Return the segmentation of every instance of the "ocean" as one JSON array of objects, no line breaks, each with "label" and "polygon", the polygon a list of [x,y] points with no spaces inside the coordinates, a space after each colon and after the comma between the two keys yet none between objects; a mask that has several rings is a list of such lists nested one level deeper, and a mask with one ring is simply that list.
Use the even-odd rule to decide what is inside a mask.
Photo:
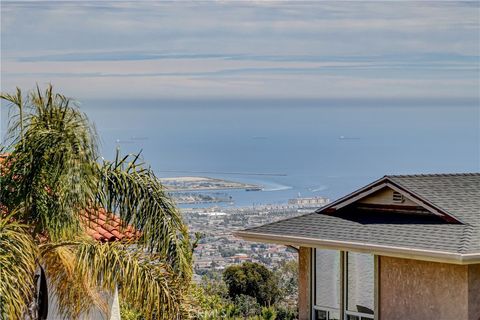
[{"label": "ocean", "polygon": [[260,184],[266,188],[262,191],[228,191],[237,206],[286,203],[290,198],[299,197],[324,196],[333,200],[386,174],[440,173],[480,171],[480,116],[478,102],[419,101],[311,100],[294,100],[239,99],[235,100],[91,100],[82,102],[81,107],[95,124],[101,139],[101,151],[105,158],[113,158],[117,146],[124,153],[141,151],[144,159],[160,177],[185,176],[206,176]]}]

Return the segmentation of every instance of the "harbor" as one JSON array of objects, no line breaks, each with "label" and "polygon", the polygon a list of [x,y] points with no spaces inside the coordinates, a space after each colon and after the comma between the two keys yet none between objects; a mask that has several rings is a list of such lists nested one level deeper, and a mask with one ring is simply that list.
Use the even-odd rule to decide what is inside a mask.
[{"label": "harbor", "polygon": [[296,198],[283,204],[268,204],[237,207],[221,207],[217,205],[203,208],[182,208],[181,212],[189,228],[191,234],[199,233],[201,238],[195,251],[194,266],[194,280],[199,281],[204,275],[213,277],[221,272],[230,265],[246,261],[263,263],[273,268],[278,267],[283,262],[296,259],[297,255],[295,251],[287,247],[274,244],[262,244],[247,242],[232,235],[234,231],[268,223],[314,211],[313,203],[326,205],[331,201],[327,198],[317,196],[315,199],[307,198]]}]

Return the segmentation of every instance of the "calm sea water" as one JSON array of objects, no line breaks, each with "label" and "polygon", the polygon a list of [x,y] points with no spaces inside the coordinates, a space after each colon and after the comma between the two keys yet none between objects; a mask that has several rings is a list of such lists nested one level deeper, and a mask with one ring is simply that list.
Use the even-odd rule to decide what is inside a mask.
[{"label": "calm sea water", "polygon": [[265,203],[283,203],[295,196],[325,196],[334,199],[386,174],[396,174],[480,171],[480,119],[478,103],[380,102],[294,100],[276,101],[271,100],[161,101],[92,100],[82,102],[82,108],[95,123],[101,137],[102,151],[106,158],[112,158],[117,146],[125,153],[143,150],[143,156],[159,176],[201,175],[257,183],[265,185],[265,191],[257,192],[235,191],[231,192],[237,206]]}]

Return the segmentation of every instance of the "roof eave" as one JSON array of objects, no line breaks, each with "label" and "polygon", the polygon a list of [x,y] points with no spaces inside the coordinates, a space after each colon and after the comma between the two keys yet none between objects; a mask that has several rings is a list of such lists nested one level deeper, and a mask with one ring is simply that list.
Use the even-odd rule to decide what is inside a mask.
[{"label": "roof eave", "polygon": [[246,231],[235,231],[234,235],[247,241],[271,243],[294,246],[313,247],[319,247],[327,249],[344,250],[369,253],[377,255],[388,256],[400,258],[429,261],[463,265],[480,263],[480,253],[464,254],[441,251],[392,246],[358,242],[308,238],[308,237],[289,236],[283,235],[258,233]]}]

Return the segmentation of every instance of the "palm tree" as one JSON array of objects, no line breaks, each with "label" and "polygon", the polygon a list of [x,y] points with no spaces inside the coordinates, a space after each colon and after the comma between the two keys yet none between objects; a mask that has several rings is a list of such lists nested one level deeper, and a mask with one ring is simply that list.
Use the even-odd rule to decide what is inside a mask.
[{"label": "palm tree", "polygon": [[[42,296],[35,277],[35,269],[46,275],[49,289],[53,290],[59,303],[61,313],[65,318],[74,319],[94,306],[106,311],[104,296],[119,287],[119,297],[148,318],[165,319],[186,318],[185,293],[191,277],[192,249],[187,230],[177,209],[150,168],[141,163],[138,155],[119,157],[112,161],[99,161],[96,132],[86,115],[80,111],[72,100],[54,92],[51,85],[43,92],[38,88],[24,96],[18,88],[15,95],[2,94],[1,98],[11,104],[8,131],[2,153],[8,152],[0,169],[0,319],[26,318],[29,313],[34,318],[43,318],[45,314],[35,302]],[[81,216],[87,214],[93,219],[98,210],[106,210],[122,220],[122,228],[134,227],[137,236],[130,240],[100,243],[88,236]]]}]

